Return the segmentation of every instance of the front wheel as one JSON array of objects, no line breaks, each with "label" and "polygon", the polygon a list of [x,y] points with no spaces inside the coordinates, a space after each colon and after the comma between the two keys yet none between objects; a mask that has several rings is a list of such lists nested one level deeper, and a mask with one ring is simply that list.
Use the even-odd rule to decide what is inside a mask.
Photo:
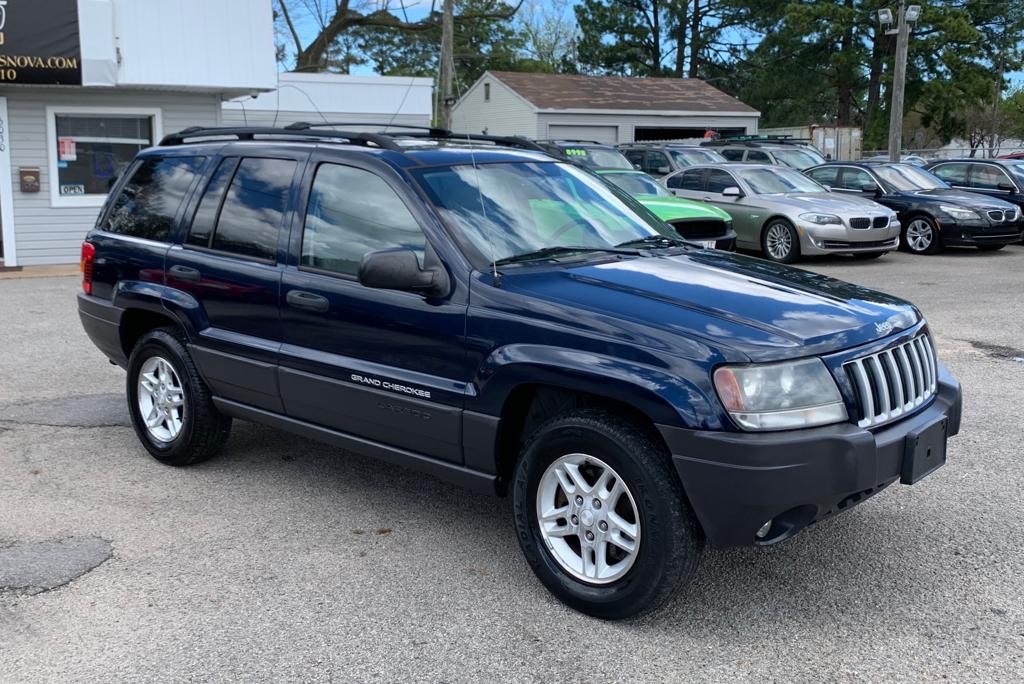
[{"label": "front wheel", "polygon": [[901,246],[908,251],[915,254],[935,254],[941,251],[942,247],[938,229],[934,221],[928,217],[918,216],[910,220],[903,232]]},{"label": "front wheel", "polygon": [[231,418],[220,413],[213,404],[210,393],[186,349],[178,331],[170,327],[147,332],[136,343],[129,360],[127,378],[127,395],[131,420],[139,439],[152,456],[165,464],[181,466],[197,463],[216,455],[227,439],[231,425]]},{"label": "front wheel", "polygon": [[800,254],[799,238],[795,229],[791,223],[783,219],[777,219],[770,222],[764,229],[762,235],[762,252],[771,260],[782,263],[793,263],[799,258]]},{"label": "front wheel", "polygon": [[577,410],[549,420],[534,432],[525,446],[514,476],[514,515],[520,545],[535,574],[552,594],[575,609],[598,618],[616,619],[634,616],[656,608],[689,581],[697,568],[704,540],[665,450],[634,425],[601,410]]}]

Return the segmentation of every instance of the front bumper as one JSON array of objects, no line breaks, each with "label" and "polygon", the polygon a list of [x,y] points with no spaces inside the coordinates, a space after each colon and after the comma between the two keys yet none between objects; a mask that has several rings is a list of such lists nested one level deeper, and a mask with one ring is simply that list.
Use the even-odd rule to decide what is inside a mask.
[{"label": "front bumper", "polygon": [[[850,422],[803,430],[757,433],[700,431],[658,425],[671,452],[673,461],[690,501],[709,541],[719,547],[739,546],[780,541],[791,536],[808,525],[858,504],[900,478],[907,435],[943,417],[947,419],[947,437],[959,432],[962,397],[960,384],[940,365],[938,391],[929,406],[900,421],[867,431]],[[756,539],[757,530],[768,520],[779,521],[764,541]]]},{"label": "front bumper", "polygon": [[996,223],[986,219],[980,220],[960,221],[949,218],[938,219],[939,232],[942,244],[953,246],[968,246],[1010,244],[1021,240],[1024,227],[1020,220],[1010,223],[1002,222]]},{"label": "front bumper", "polygon": [[800,222],[797,226],[800,237],[801,253],[805,255],[844,254],[863,252],[874,252],[895,250],[899,246],[900,232],[899,224],[891,224],[884,228],[854,229],[846,226],[832,225],[822,225]]}]

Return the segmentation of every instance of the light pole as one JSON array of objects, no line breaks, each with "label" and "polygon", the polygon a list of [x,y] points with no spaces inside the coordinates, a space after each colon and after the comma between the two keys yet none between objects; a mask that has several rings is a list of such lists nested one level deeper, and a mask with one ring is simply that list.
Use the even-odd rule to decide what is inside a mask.
[{"label": "light pole", "polygon": [[[900,0],[895,28],[886,29],[886,35],[896,34],[897,40],[894,72],[893,75],[889,135],[888,149],[890,162],[899,162],[902,146],[902,130],[906,73],[910,28],[920,17],[921,9],[919,5],[906,5],[904,0]],[[893,25],[894,17],[891,9],[883,8],[878,11],[878,17],[883,28]]]}]

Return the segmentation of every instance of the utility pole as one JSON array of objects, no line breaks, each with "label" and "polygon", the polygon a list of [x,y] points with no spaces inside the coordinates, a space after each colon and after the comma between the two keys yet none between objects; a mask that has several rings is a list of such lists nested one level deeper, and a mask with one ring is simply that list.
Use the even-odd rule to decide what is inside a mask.
[{"label": "utility pole", "polygon": [[895,31],[897,36],[895,63],[892,86],[889,138],[888,145],[890,162],[896,162],[900,161],[902,146],[902,136],[905,84],[909,42],[910,26],[907,17],[907,9],[905,0],[901,0],[898,12],[897,27]]},{"label": "utility pole", "polygon": [[441,106],[439,114],[439,127],[446,129],[450,129],[450,122],[451,108],[455,101],[453,93],[454,61],[454,0],[443,0],[442,11],[442,32],[439,85],[441,93]]}]

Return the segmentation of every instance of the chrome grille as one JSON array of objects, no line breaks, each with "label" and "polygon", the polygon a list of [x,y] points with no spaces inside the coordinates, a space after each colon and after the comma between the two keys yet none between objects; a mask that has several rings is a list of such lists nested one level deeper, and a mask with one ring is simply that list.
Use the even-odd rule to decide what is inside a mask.
[{"label": "chrome grille", "polygon": [[858,229],[867,229],[871,227],[871,219],[866,217],[856,217],[850,219],[849,223],[850,223],[851,228]]},{"label": "chrome grille", "polygon": [[997,210],[991,210],[993,211],[988,211],[988,215],[992,220],[996,222],[1000,222],[1004,220],[1004,212]]},{"label": "chrome grille", "polygon": [[879,217],[874,217],[872,225],[873,228],[885,228],[890,224],[890,220],[888,216],[877,216]]},{"label": "chrome grille", "polygon": [[857,426],[868,427],[884,424],[912,411],[935,394],[937,381],[936,356],[928,335],[923,334],[905,343],[843,364],[855,387],[860,415]]}]

